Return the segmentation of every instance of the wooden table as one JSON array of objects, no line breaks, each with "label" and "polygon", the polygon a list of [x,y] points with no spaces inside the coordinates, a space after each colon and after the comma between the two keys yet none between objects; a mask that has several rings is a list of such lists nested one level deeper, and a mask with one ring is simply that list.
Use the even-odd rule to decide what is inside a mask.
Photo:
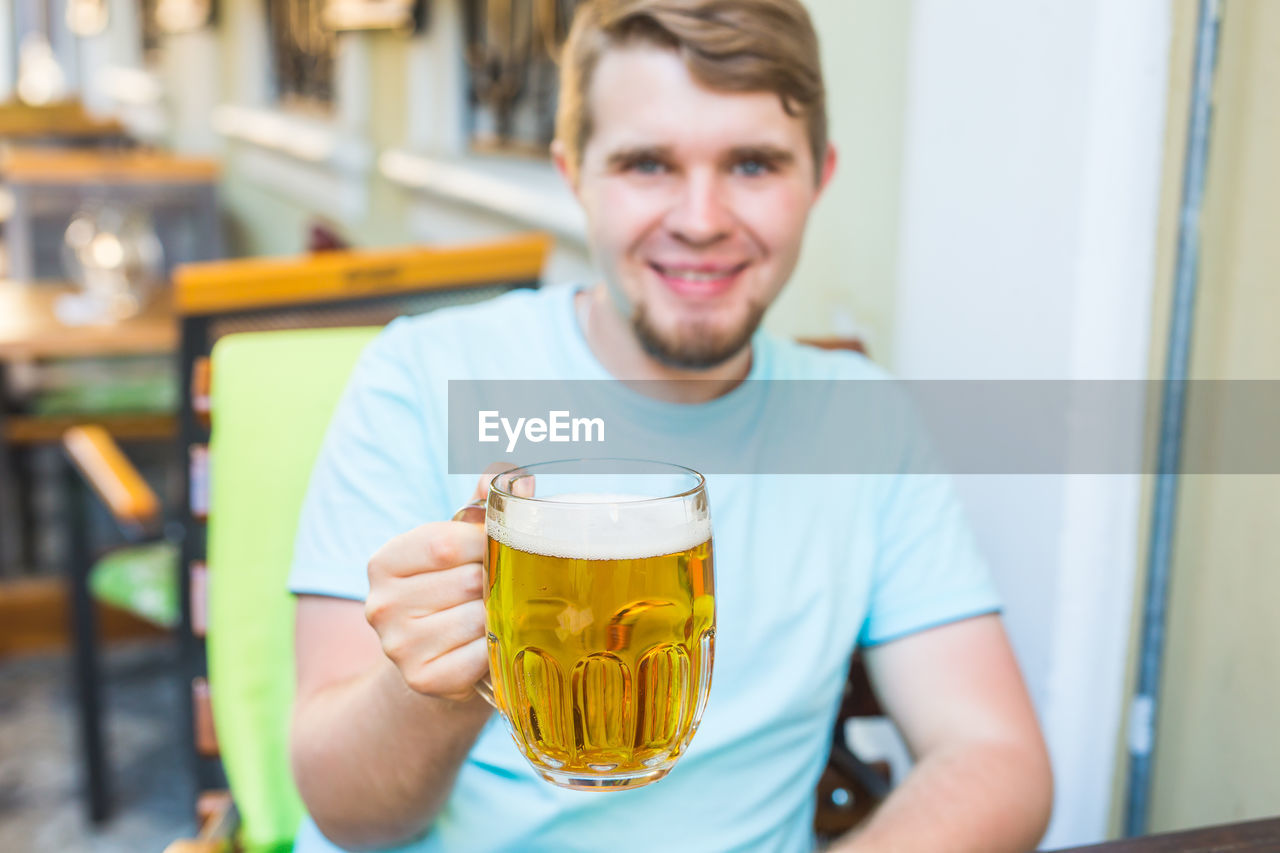
[{"label": "wooden table", "polygon": [[[0,382],[10,366],[46,359],[106,357],[141,354],[168,354],[177,351],[179,332],[171,295],[166,291],[136,317],[112,324],[68,326],[58,320],[54,307],[60,296],[73,291],[69,285],[51,284],[26,285],[0,279]],[[58,441],[66,428],[74,422],[86,422],[83,418],[6,415],[0,393],[0,546],[0,577],[15,573],[22,533],[16,521],[17,496],[10,464],[11,447]],[[159,439],[176,435],[176,419],[170,414],[139,416],[105,416],[91,419],[122,439]]]},{"label": "wooden table", "polygon": [[38,106],[28,105],[15,100],[0,104],[0,138],[7,140],[58,140],[66,142],[123,141],[128,139],[126,128],[118,120],[98,118],[90,115],[79,101],[64,101]]},{"label": "wooden table", "polygon": [[88,357],[148,353],[168,354],[175,351],[178,340],[178,326],[173,310],[171,295],[167,291],[138,316],[114,324],[66,326],[57,319],[54,306],[58,298],[74,289],[67,285],[44,284],[26,285],[0,279],[0,362],[68,357]]},{"label": "wooden table", "polygon": [[1182,832],[1108,842],[1103,844],[1058,851],[1058,853],[1175,853],[1275,853],[1280,850],[1280,818],[1205,828]]},{"label": "wooden table", "polygon": [[[25,285],[0,279],[0,374],[12,364],[48,359],[90,358],[145,354],[166,355],[176,352],[179,334],[171,292],[163,291],[140,315],[115,323],[74,326],[66,326],[56,317],[55,304],[59,298],[73,290],[72,286],[56,284]],[[0,445],[7,446],[57,441],[68,426],[85,420],[69,417],[5,417],[0,407]],[[116,436],[125,439],[153,439],[175,434],[174,418],[170,415],[126,416],[95,418]]]}]

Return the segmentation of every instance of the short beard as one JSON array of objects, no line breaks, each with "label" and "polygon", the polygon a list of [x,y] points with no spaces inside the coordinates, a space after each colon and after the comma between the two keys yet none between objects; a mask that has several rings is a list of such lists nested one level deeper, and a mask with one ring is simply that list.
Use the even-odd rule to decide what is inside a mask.
[{"label": "short beard", "polygon": [[687,370],[706,370],[724,363],[740,352],[750,341],[764,316],[765,306],[751,301],[747,319],[738,327],[722,334],[713,334],[699,323],[688,327],[680,340],[673,335],[668,337],[651,323],[643,303],[636,306],[632,319],[632,326],[645,352],[666,367]]}]

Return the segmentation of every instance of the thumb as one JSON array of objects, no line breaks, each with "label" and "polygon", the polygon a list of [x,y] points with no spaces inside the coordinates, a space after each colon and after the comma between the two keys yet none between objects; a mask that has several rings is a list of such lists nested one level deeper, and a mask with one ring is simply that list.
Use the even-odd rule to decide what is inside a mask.
[{"label": "thumb", "polygon": [[470,499],[472,502],[482,500],[486,498],[488,493],[489,487],[492,480],[495,476],[506,471],[511,470],[514,466],[510,463],[496,462],[489,465],[480,476]]},{"label": "thumb", "polygon": [[510,470],[512,466],[508,463],[497,462],[488,466],[479,478],[476,487],[466,505],[455,513],[452,520],[478,524],[483,524],[485,519],[485,511],[483,503],[487,496],[490,483],[495,476],[503,471]]}]

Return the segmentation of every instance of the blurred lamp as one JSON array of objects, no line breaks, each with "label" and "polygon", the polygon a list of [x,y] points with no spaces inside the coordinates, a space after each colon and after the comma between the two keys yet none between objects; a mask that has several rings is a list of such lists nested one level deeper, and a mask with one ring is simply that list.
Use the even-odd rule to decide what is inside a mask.
[{"label": "blurred lamp", "polygon": [[108,8],[106,0],[69,0],[66,9],[66,23],[69,30],[79,37],[92,37],[101,34],[106,28],[108,21]]},{"label": "blurred lamp", "polygon": [[103,205],[83,209],[74,215],[65,232],[62,251],[63,263],[68,275],[80,288],[69,304],[58,307],[65,322],[73,316],[80,322],[106,322],[122,319],[138,313],[161,284],[163,277],[163,250],[149,217],[144,212]]},{"label": "blurred lamp", "polygon": [[423,6],[414,0],[326,0],[323,13],[323,22],[331,30],[385,29],[408,28],[416,25],[415,17],[422,14]]},{"label": "blurred lamp", "polygon": [[173,34],[195,31],[204,27],[210,23],[212,15],[212,0],[159,0],[155,10],[156,23],[163,32]]},{"label": "blurred lamp", "polygon": [[31,31],[24,38],[19,49],[19,66],[17,86],[18,97],[27,105],[42,106],[64,98],[67,91],[65,75],[45,34],[39,31]]}]

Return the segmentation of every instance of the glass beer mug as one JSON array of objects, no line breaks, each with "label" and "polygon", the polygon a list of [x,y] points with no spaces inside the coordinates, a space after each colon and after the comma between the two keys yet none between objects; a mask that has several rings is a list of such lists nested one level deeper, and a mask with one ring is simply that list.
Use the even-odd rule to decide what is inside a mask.
[{"label": "glass beer mug", "polygon": [[486,499],[472,506],[484,508],[488,540],[484,586],[490,677],[476,689],[501,712],[519,749],[541,777],[564,788],[606,790],[641,786],[665,777],[688,746],[703,712],[710,687],[716,630],[711,524],[704,477],[688,468],[662,463],[627,460],[578,460],[530,465],[494,476]]}]

